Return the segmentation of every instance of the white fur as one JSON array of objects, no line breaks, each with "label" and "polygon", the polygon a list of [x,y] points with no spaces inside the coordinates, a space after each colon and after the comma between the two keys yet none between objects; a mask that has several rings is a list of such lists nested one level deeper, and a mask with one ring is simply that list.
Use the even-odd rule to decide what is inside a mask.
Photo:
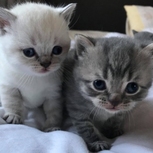
[{"label": "white fur", "polygon": [[[60,69],[61,65],[67,54],[70,45],[70,41],[68,33],[68,26],[70,18],[76,5],[72,3],[64,8],[56,8],[44,4],[28,3],[17,5],[7,13],[0,7],[0,23],[1,27],[0,46],[0,93],[1,103],[5,110],[4,118],[10,123],[20,123],[23,109],[23,102],[27,107],[34,108],[43,105],[46,115],[47,119],[44,128],[59,127],[61,122],[62,114],[61,94],[62,74]],[[30,48],[34,48],[38,56],[40,57],[44,55],[50,57],[54,46],[61,46],[63,49],[62,55],[54,56],[52,58],[51,64],[48,69],[48,72],[42,73],[43,68],[37,60],[33,57],[30,58],[25,56],[23,53],[23,49]]]}]

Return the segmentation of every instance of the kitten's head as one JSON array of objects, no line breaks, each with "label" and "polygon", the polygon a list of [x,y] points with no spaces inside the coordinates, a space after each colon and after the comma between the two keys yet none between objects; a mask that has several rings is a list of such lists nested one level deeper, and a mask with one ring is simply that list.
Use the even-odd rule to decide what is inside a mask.
[{"label": "kitten's head", "polygon": [[12,10],[7,10],[0,8],[0,30],[1,34],[0,38],[1,44],[0,48],[2,53],[1,54],[2,58],[5,59],[5,62],[10,65],[13,69],[18,70],[23,73],[30,75],[36,75],[41,76],[57,70],[59,69],[61,64],[65,58],[69,49],[70,44],[70,40],[68,32],[68,27],[70,20],[72,14],[77,4],[70,4],[66,7],[56,8],[44,4],[32,3],[26,3],[24,4],[18,5],[11,9]]},{"label": "kitten's head", "polygon": [[81,94],[87,99],[91,101],[95,106],[99,108],[104,109],[112,113],[116,113],[122,111],[127,111],[133,108],[134,106],[145,98],[151,85],[152,81],[152,63],[151,57],[152,55],[150,51],[153,47],[153,45],[147,46],[146,48],[142,48],[131,38],[109,38],[97,39],[89,38],[79,35],[76,38],[76,56],[75,54],[76,62],[74,72],[74,77]]},{"label": "kitten's head", "polygon": [[134,37],[143,47],[148,45],[152,43],[153,43],[153,33],[147,32],[146,31],[138,32],[133,30]]}]

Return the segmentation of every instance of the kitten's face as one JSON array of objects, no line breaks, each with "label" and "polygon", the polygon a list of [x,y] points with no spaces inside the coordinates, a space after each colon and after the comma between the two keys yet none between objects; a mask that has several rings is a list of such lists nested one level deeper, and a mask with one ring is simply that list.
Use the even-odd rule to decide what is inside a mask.
[{"label": "kitten's face", "polygon": [[[15,21],[11,22],[11,27],[9,26],[4,27],[4,30],[7,31],[3,36],[3,50],[5,51],[4,56],[10,66],[26,74],[33,75],[45,75],[49,73],[57,70],[60,68],[61,64],[66,57],[68,50],[69,50],[70,40],[68,33],[68,24],[60,12],[54,8],[46,5],[29,3],[30,4],[24,4],[20,6],[20,5],[11,10],[11,13],[16,16]],[[66,18],[68,18],[73,12],[68,12]],[[8,45],[4,45],[4,43],[7,44]]]},{"label": "kitten's face", "polygon": [[153,43],[153,33],[143,31],[141,32],[136,32],[135,30],[134,34],[134,38],[140,43],[144,46],[146,46],[152,43]]},{"label": "kitten's face", "polygon": [[116,38],[110,38],[103,40],[98,40],[95,46],[86,40],[86,45],[81,45],[77,48],[84,50],[81,55],[79,55],[74,75],[76,76],[76,80],[78,85],[80,89],[80,93],[87,99],[91,101],[95,106],[99,108],[104,109],[112,113],[123,111],[128,111],[131,109],[145,97],[146,97],[148,90],[151,85],[152,79],[151,59],[146,53],[136,46],[133,40]]}]

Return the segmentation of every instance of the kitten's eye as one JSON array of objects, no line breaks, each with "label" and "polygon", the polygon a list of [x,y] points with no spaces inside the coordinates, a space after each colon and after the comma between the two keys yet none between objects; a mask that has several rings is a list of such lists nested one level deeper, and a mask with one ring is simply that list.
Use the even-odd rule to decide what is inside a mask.
[{"label": "kitten's eye", "polygon": [[62,53],[62,47],[60,46],[54,46],[53,51],[52,49],[52,53],[55,55],[58,55]]},{"label": "kitten's eye", "polygon": [[137,92],[139,88],[139,87],[136,83],[132,82],[130,83],[128,83],[126,87],[126,89],[125,89],[128,94],[133,94]]},{"label": "kitten's eye", "polygon": [[100,90],[105,90],[106,88],[106,86],[105,81],[101,80],[95,80],[93,83],[93,84],[95,88],[95,89]]},{"label": "kitten's eye", "polygon": [[32,48],[26,48],[28,49],[23,49],[23,52],[25,56],[29,57],[33,57],[35,54],[35,50]]}]

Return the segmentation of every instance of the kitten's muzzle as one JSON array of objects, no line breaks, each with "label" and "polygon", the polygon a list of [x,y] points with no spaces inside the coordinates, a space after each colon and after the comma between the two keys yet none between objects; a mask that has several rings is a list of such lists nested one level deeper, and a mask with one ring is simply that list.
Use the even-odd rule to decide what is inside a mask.
[{"label": "kitten's muzzle", "polygon": [[42,62],[39,64],[45,68],[48,68],[51,64],[51,62]]},{"label": "kitten's muzzle", "polygon": [[114,95],[110,95],[109,100],[109,101],[111,104],[112,105],[115,107],[116,106],[120,104],[121,102],[121,96],[118,94],[112,94]]},{"label": "kitten's muzzle", "polygon": [[45,69],[49,67],[51,64],[51,56],[49,55],[43,55],[39,57],[38,60],[41,66],[45,68]]}]

